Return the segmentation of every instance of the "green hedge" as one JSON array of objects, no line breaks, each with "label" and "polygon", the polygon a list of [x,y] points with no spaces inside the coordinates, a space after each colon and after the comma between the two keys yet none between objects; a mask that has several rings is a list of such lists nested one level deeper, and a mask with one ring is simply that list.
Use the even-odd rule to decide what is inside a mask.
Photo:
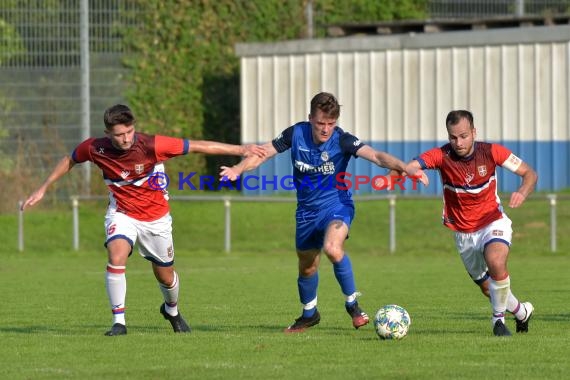
[{"label": "green hedge", "polygon": [[[142,26],[128,33],[127,40],[133,53],[125,62],[132,70],[128,99],[137,112],[140,127],[150,132],[177,135],[196,139],[203,138],[239,144],[240,133],[239,108],[239,62],[234,51],[235,44],[239,42],[277,41],[302,38],[306,35],[305,1],[291,0],[255,0],[251,1],[221,0],[185,0],[179,1],[139,0]],[[382,1],[374,0],[355,0],[351,1],[315,0],[313,4],[316,37],[324,36],[325,26],[332,23],[369,22],[381,20],[422,18],[425,14],[425,0]],[[228,158],[208,158],[208,163],[197,160],[193,162],[196,170],[216,171],[221,161],[228,163]]]}]

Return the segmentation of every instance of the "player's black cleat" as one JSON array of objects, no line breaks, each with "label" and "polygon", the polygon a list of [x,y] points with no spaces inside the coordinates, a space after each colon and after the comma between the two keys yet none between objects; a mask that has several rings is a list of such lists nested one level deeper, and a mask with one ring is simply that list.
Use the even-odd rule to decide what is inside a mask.
[{"label": "player's black cleat", "polygon": [[183,318],[179,312],[176,316],[172,316],[165,311],[165,304],[163,303],[160,308],[160,312],[166,320],[170,322],[175,333],[183,333],[192,332],[189,326]]},{"label": "player's black cleat", "polygon": [[111,327],[112,328],[103,335],[108,336],[112,336],[125,335],[127,334],[127,330],[125,325],[118,323],[116,323]]},{"label": "player's black cleat", "polygon": [[523,320],[519,320],[515,317],[516,328],[516,332],[519,333],[527,333],[528,331],[528,327],[529,321],[531,318],[533,314],[534,309],[533,305],[529,302],[525,302],[521,304],[525,308],[526,312],[526,316]]},{"label": "player's black cleat", "polygon": [[284,330],[285,333],[297,333],[304,332],[308,328],[318,324],[320,321],[320,315],[318,311],[314,311],[316,312],[310,317],[305,317],[301,316],[295,320],[295,322]]},{"label": "player's black cleat", "polygon": [[346,306],[346,309],[349,315],[351,316],[352,320],[353,327],[356,329],[365,325],[369,323],[369,317],[364,311],[363,312],[356,301],[354,304],[350,306]]},{"label": "player's black cleat", "polygon": [[502,337],[506,337],[511,336],[511,332],[508,329],[500,319],[498,319],[495,323],[493,328],[493,332],[495,336]]}]

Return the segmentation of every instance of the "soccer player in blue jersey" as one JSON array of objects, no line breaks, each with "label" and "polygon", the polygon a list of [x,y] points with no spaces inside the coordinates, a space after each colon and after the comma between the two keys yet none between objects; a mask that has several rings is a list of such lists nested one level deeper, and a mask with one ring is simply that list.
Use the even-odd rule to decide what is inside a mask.
[{"label": "soccer player in blue jersey", "polygon": [[376,150],[364,144],[356,137],[336,126],[340,113],[340,105],[333,94],[322,92],[313,97],[310,106],[309,120],[301,122],[287,128],[274,140],[263,145],[268,154],[263,158],[248,157],[233,167],[222,167],[220,174],[223,179],[235,180],[244,172],[254,169],[273,156],[291,149],[291,159],[298,204],[296,214],[296,245],[298,260],[298,290],[303,309],[302,314],[296,321],[284,330],[288,333],[301,332],[320,322],[320,315],[317,308],[318,269],[322,250],[332,263],[335,276],[345,297],[345,307],[352,320],[352,325],[357,329],[369,323],[369,317],[360,307],[356,299],[358,295],[350,258],[345,252],[344,247],[355,212],[352,198],[346,182],[342,178],[342,173],[346,172],[347,165],[352,157],[361,157],[379,166],[403,173],[405,169],[405,163],[390,154]]}]

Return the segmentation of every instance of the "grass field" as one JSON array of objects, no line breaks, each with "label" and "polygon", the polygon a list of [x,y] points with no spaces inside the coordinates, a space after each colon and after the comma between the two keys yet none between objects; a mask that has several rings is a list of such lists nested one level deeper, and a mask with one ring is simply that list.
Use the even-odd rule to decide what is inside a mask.
[{"label": "grass field", "polygon": [[[81,251],[71,251],[71,211],[65,207],[56,211],[38,208],[26,214],[26,251],[17,253],[16,215],[0,215],[2,235],[0,278],[3,300],[0,310],[0,379],[183,379],[188,378],[229,379],[345,379],[349,378],[400,379],[476,379],[505,376],[528,379],[565,379],[570,371],[568,361],[570,334],[569,294],[570,208],[569,201],[558,203],[558,252],[550,253],[548,203],[543,200],[530,200],[523,208],[510,211],[516,233],[510,263],[513,292],[523,300],[531,300],[537,310],[527,334],[505,339],[492,337],[489,304],[467,277],[454,250],[450,233],[439,224],[440,200],[407,200],[398,202],[397,252],[388,254],[388,205],[382,201],[357,203],[357,217],[346,247],[352,259],[363,307],[370,315],[383,304],[396,303],[406,307],[413,319],[409,334],[403,341],[379,341],[370,325],[358,330],[353,330],[329,262],[322,261],[319,294],[320,324],[304,334],[289,336],[281,332],[300,313],[296,288],[296,260],[293,248],[293,204],[232,204],[232,253],[223,253],[223,206],[216,203],[201,204],[173,202],[177,263],[181,279],[181,310],[193,328],[192,334],[175,335],[158,311],[162,299],[147,262],[134,254],[128,264],[127,336],[114,338],[102,336],[112,323],[104,286],[106,256],[102,246],[104,205],[93,202],[81,206]],[[514,322],[509,319],[508,325],[514,332]]]}]

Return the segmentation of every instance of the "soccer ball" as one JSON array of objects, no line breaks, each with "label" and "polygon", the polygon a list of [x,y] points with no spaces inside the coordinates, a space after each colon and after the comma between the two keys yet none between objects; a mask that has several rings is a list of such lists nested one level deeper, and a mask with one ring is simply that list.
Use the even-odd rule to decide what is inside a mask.
[{"label": "soccer ball", "polygon": [[392,304],[390,305],[386,305],[380,308],[377,312],[374,319],[374,324],[376,332],[380,339],[389,339],[398,340],[403,338],[407,335],[409,327],[411,323],[411,319],[407,311],[403,307]]}]

